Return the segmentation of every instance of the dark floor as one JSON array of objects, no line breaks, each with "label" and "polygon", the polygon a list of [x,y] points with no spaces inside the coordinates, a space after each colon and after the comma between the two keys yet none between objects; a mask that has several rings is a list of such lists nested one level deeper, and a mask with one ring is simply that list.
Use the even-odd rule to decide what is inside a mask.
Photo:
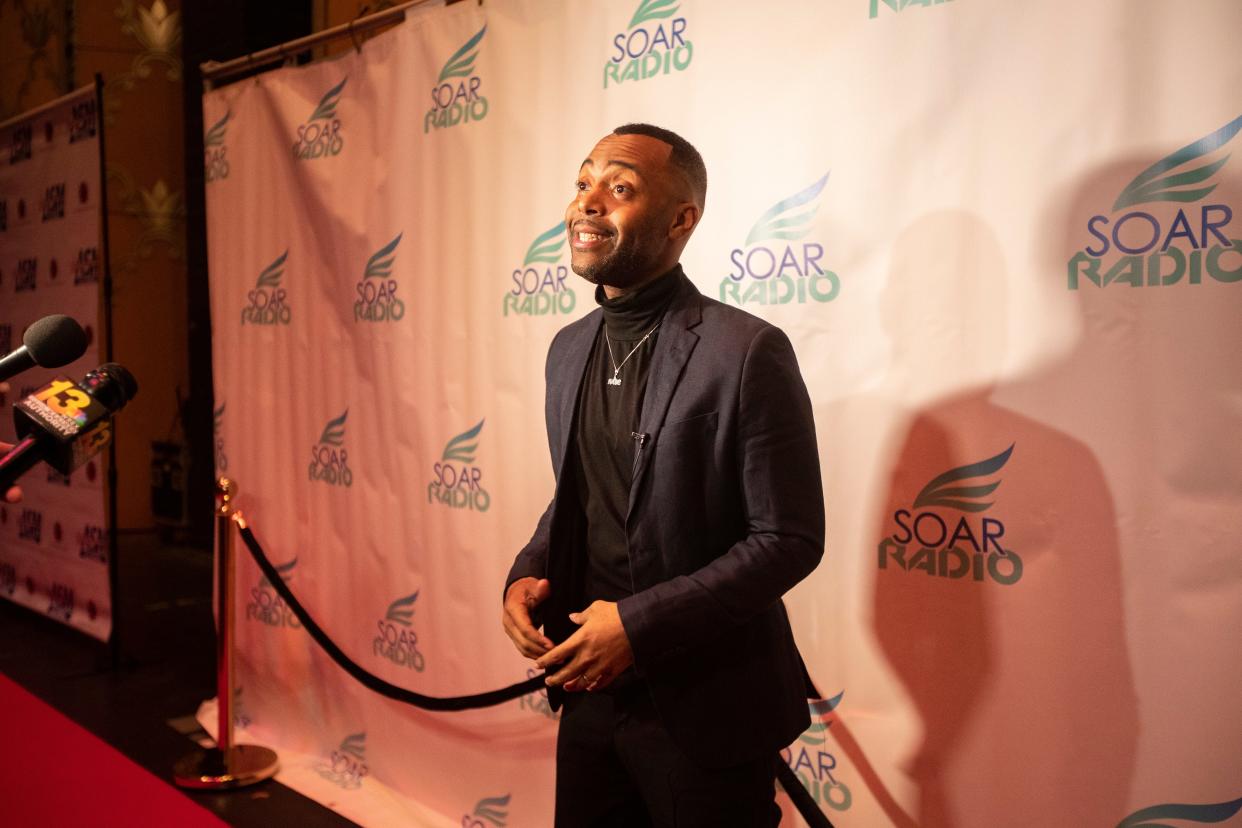
[{"label": "dark floor", "polygon": [[[0,599],[0,671],[162,779],[170,781],[174,761],[198,748],[196,743],[169,723],[180,721],[182,731],[202,700],[215,695],[213,613],[210,605],[212,566],[210,551],[164,543],[155,532],[123,533],[119,540],[119,579],[115,601],[120,645],[120,666],[115,667],[108,646],[9,601]],[[269,781],[249,788],[219,793],[185,793],[233,826],[263,828],[279,825],[338,827],[355,824],[276,782]]]}]

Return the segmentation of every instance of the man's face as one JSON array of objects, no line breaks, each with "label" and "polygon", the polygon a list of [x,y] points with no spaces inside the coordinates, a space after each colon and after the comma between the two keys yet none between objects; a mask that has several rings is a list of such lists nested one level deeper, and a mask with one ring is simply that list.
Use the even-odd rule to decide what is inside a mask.
[{"label": "man's face", "polygon": [[674,245],[669,233],[677,212],[676,184],[677,180],[668,162],[672,147],[650,136],[611,134],[599,141],[582,165],[575,183],[576,195],[567,207],[566,222],[570,241],[572,270],[591,282],[621,289],[638,286],[675,265],[681,247]]}]

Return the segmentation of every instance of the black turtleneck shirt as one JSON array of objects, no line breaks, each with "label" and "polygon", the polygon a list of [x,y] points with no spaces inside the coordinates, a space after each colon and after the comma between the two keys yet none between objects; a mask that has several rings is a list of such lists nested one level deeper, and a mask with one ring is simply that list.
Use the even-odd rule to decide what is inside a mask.
[{"label": "black turtleneck shirt", "polygon": [[[596,300],[603,310],[604,322],[593,346],[580,391],[574,442],[575,470],[579,499],[586,525],[586,567],[583,588],[583,608],[595,600],[615,601],[633,594],[625,529],[629,495],[638,444],[638,425],[659,324],[669,304],[685,278],[679,265],[636,291],[614,299],[607,299],[601,286],[596,288]],[[619,385],[607,383],[614,375],[621,380]]]}]

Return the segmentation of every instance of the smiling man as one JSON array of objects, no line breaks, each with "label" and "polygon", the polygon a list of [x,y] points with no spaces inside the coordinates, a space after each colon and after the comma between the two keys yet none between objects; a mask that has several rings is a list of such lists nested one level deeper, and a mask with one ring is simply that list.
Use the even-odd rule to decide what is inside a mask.
[{"label": "smiling man", "polygon": [[695,148],[672,131],[631,123],[602,138],[582,163],[566,216],[574,272],[596,285],[597,310],[560,331],[550,347],[546,366],[548,436],[557,483],[554,497],[507,576],[503,625],[517,649],[547,671],[550,704],[562,710],[557,750],[556,826],[775,826],[781,817],[773,793],[777,754],[808,725],[805,674],[780,597],[819,564],[824,534],[822,489],[810,402],[789,341],[779,328],[701,295],[679,267],[680,255],[703,214],[707,184],[704,163]]}]

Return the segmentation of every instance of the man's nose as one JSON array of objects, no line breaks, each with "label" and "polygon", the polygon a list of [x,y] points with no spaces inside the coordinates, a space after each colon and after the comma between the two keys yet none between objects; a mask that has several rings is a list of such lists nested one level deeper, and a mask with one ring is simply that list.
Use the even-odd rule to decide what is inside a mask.
[{"label": "man's nose", "polygon": [[589,187],[578,191],[577,204],[579,212],[585,215],[599,216],[603,214],[605,210],[604,202],[601,194],[598,188],[594,187]]}]

